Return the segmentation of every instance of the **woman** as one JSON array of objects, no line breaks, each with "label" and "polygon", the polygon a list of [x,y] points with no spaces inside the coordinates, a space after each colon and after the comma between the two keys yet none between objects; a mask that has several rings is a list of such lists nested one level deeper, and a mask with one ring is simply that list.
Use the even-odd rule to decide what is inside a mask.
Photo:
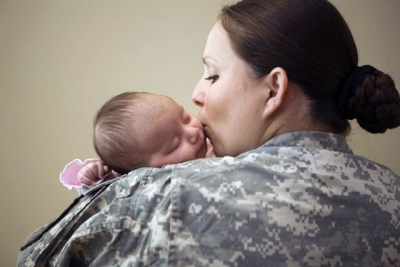
[{"label": "woman", "polygon": [[347,120],[356,118],[363,128],[373,133],[385,131],[400,125],[400,98],[391,78],[370,66],[358,66],[357,51],[349,29],[337,10],[328,1],[314,0],[244,0],[222,10],[219,20],[210,32],[204,52],[205,73],[193,92],[193,101],[201,108],[199,116],[219,158],[197,160],[158,169],[145,168],[134,171],[116,181],[104,183],[76,201],[62,216],[45,228],[36,232],[22,249],[19,261],[21,266],[43,265],[56,266],[349,266],[397,266],[400,261],[400,177],[387,168],[352,153],[344,138],[350,128]]}]

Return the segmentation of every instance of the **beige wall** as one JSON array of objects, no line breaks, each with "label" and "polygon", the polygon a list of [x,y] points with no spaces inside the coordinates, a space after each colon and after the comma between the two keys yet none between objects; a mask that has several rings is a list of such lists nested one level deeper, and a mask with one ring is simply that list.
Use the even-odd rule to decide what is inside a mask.
[{"label": "beige wall", "polygon": [[[95,112],[106,99],[120,92],[129,90],[148,91],[171,96],[193,114],[198,111],[191,101],[191,92],[203,71],[201,58],[207,34],[215,21],[218,10],[224,1],[219,0],[143,0],[121,1],[92,0],[46,1],[0,0],[0,124],[2,187],[0,198],[1,211],[0,228],[1,245],[0,266],[14,266],[18,249],[31,231],[53,219],[76,197],[76,193],[63,188],[58,180],[58,175],[66,163],[73,159],[95,157],[91,142],[92,119]],[[398,36],[400,1],[394,0],[380,1],[364,0],[335,0],[334,2],[343,13],[353,31],[359,48],[361,64],[369,63],[388,72],[400,85],[400,40]],[[400,174],[400,130],[392,131],[385,135],[375,136],[357,130],[349,138],[356,153],[360,153],[389,166]]]}]

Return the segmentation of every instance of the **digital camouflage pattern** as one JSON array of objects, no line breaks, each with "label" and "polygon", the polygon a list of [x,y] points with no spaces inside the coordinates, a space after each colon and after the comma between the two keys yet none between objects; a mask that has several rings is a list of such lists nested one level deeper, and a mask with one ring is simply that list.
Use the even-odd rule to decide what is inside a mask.
[{"label": "digital camouflage pattern", "polygon": [[19,266],[234,266],[400,266],[400,177],[385,167],[353,154],[343,137],[338,135],[316,132],[298,132],[277,136],[259,148],[235,157],[203,159],[165,167],[161,169],[142,168],[112,182],[104,183],[76,201],[68,212],[41,234],[37,233],[19,254]]}]

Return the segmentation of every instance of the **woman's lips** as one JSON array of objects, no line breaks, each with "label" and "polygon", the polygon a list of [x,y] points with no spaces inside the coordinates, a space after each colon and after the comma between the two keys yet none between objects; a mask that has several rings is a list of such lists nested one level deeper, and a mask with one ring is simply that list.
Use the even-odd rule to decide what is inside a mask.
[{"label": "woman's lips", "polygon": [[208,133],[209,129],[208,131],[208,126],[204,124],[203,125],[203,129],[205,137],[206,138],[210,137],[209,136]]},{"label": "woman's lips", "polygon": [[207,140],[206,133],[204,131],[204,127],[202,132],[201,130],[200,133],[200,138],[201,142],[200,143],[199,148],[196,154],[196,158],[204,158],[208,150]]},{"label": "woman's lips", "polygon": [[208,149],[206,138],[204,138],[202,143],[196,155],[196,158],[204,158],[207,152],[207,147]]}]

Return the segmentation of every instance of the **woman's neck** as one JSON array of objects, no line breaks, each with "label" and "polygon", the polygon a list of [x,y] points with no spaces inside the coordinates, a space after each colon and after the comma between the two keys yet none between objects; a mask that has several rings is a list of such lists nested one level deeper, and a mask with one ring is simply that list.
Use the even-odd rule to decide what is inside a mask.
[{"label": "woman's neck", "polygon": [[296,85],[290,83],[281,106],[269,119],[270,120],[262,138],[264,143],[273,137],[285,133],[303,131],[310,131],[333,132],[330,126],[313,120],[311,113],[311,104],[307,96],[304,95],[300,88]]}]

